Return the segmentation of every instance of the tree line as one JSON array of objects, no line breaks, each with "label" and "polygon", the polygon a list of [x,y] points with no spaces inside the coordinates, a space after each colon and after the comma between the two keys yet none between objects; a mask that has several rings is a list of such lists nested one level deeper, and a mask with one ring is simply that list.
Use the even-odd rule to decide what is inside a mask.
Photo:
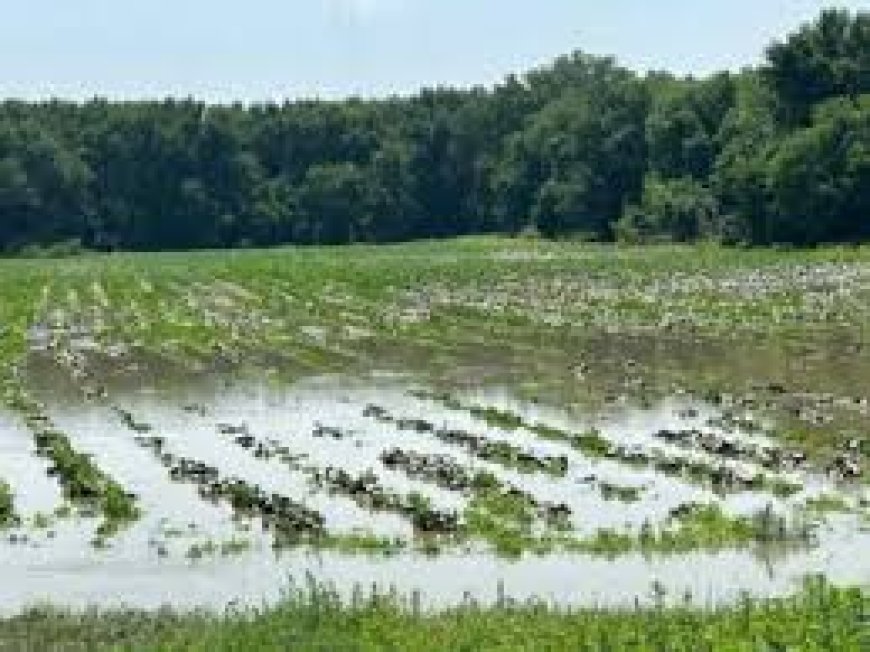
[{"label": "tree line", "polygon": [[413,96],[377,100],[299,101],[280,104],[210,106],[191,99],[156,102],[5,102],[0,105],[0,251],[64,245],[98,250],[262,246],[284,243],[384,242],[481,233],[522,233],[637,242],[715,240],[756,245],[862,241],[870,238],[870,13],[830,10],[768,49],[762,66],[700,78],[683,78],[664,73],[635,74],[613,60],[577,52],[521,76],[510,76],[493,88],[426,89]]}]

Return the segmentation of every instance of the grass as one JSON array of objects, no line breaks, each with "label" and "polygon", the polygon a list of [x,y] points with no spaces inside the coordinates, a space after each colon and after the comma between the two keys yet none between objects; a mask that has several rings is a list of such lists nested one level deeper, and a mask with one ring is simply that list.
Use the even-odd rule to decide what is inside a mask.
[{"label": "grass", "polygon": [[404,597],[357,592],[350,600],[343,600],[329,589],[315,586],[294,590],[276,607],[261,611],[230,613],[224,616],[126,613],[92,613],[76,616],[40,609],[0,623],[0,649],[31,650],[64,650],[68,649],[165,651],[319,650],[358,651],[407,650],[417,652],[452,650],[567,650],[576,651],[631,650],[641,652],[737,652],[761,650],[864,652],[870,639],[870,596],[857,589],[836,588],[813,578],[793,597],[764,601],[744,599],[734,606],[715,608],[697,606],[688,597],[678,606],[665,608],[658,593],[650,606],[622,609],[591,609],[571,611],[542,604],[515,604],[503,598],[493,607],[471,605],[439,613],[421,611],[417,596]]}]

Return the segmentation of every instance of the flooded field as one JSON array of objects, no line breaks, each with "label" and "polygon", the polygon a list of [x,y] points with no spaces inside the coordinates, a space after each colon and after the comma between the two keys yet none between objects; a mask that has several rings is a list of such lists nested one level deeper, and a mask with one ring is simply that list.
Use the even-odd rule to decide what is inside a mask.
[{"label": "flooded field", "polygon": [[[134,496],[142,515],[115,535],[99,536],[99,519],[63,513],[64,499],[48,468],[31,457],[27,427],[11,415],[2,423],[3,474],[13,489],[23,522],[9,529],[0,553],[8,579],[0,589],[2,605],[13,610],[48,599],[76,606],[99,604],[213,606],[276,599],[289,580],[313,576],[347,590],[371,583],[424,593],[434,604],[454,604],[467,595],[493,600],[499,587],[514,597],[545,597],[561,603],[627,604],[657,585],[674,595],[720,601],[746,591],[761,595],[786,593],[807,573],[822,573],[847,584],[870,577],[869,534],[861,528],[861,489],[836,482],[819,471],[793,463],[776,467],[730,452],[727,442],[744,442],[760,451],[781,450],[763,437],[710,425],[719,415],[712,407],[676,399],[646,410],[622,408],[587,419],[510,400],[504,390],[491,389],[461,396],[472,409],[445,406],[402,378],[326,377],[284,386],[233,378],[167,392],[153,386],[119,394],[109,401],[81,402],[52,387],[33,389],[53,424],[69,436],[71,444]],[[285,530],[269,499],[286,496],[298,512],[317,514],[316,530],[293,523]],[[246,486],[257,493],[250,504],[213,490],[213,486]],[[572,436],[597,432],[603,448],[594,454],[572,444]],[[484,415],[514,416],[518,425],[491,426]],[[814,501],[832,505],[831,514],[813,508]],[[490,502],[494,496],[506,496],[505,505]]]},{"label": "flooded field", "polygon": [[412,596],[428,607],[535,597],[563,606],[626,605],[655,600],[732,603],[745,594],[763,597],[792,594],[808,575],[822,575],[835,584],[861,587],[870,581],[870,512],[867,378],[870,368],[863,346],[870,271],[865,251],[786,254],[668,250],[641,254],[552,245],[473,241],[449,245],[412,245],[349,258],[343,267],[326,254],[289,251],[180,259],[171,255],[90,259],[47,265],[4,262],[5,300],[0,307],[4,406],[0,411],[0,611],[11,615],[33,605],[210,608],[273,603],[293,583],[326,583],[345,596],[374,585]]}]

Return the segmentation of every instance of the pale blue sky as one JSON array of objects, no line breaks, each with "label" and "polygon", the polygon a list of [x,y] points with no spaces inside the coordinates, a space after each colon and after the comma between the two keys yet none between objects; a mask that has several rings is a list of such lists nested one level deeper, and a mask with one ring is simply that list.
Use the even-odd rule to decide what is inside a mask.
[{"label": "pale blue sky", "polygon": [[[314,96],[375,95],[410,92],[424,85],[492,83],[512,71],[520,72],[578,48],[594,54],[613,54],[630,67],[698,73],[756,63],[769,40],[786,32],[832,3],[813,0],[7,0],[0,23],[0,96],[84,98],[96,94],[117,98],[134,98],[191,95],[214,101],[240,100],[253,101]],[[870,1],[837,1],[838,6],[870,9]]]}]

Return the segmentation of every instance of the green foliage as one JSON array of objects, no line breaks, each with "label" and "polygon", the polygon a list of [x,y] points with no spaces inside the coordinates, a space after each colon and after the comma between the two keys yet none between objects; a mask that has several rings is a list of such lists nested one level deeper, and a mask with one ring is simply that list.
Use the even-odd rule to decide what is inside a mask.
[{"label": "green foliage", "polygon": [[467,533],[472,537],[481,539],[492,545],[497,554],[508,557],[519,557],[527,550],[539,544],[532,531],[536,521],[533,507],[527,496],[502,491],[501,487],[493,489],[483,488],[479,486],[463,515],[466,523]]},{"label": "green foliage", "polygon": [[718,135],[727,114],[734,105],[736,97],[735,81],[727,72],[703,81],[679,82],[668,78],[661,81],[653,80],[653,104],[646,121],[646,134],[649,150],[649,167],[653,172],[666,178],[689,177],[695,179],[703,179],[709,176],[720,146]]},{"label": "green foliage", "polygon": [[569,92],[537,114],[521,137],[523,150],[528,153],[532,169],[540,175],[528,211],[534,224],[543,235],[552,236],[567,233],[578,233],[594,239],[609,239],[611,223],[618,218],[624,202],[639,194],[645,162],[645,145],[643,127],[647,104],[646,90],[622,72],[616,69],[606,86]]},{"label": "green foliage", "polygon": [[854,16],[847,11],[832,9],[824,11],[816,22],[805,26],[783,42],[773,44],[768,50],[768,62],[763,71],[777,95],[784,118],[791,124],[803,124],[810,118],[814,105],[837,96],[855,97],[870,92],[870,15],[861,12]]},{"label": "green foliage", "polygon": [[643,194],[640,204],[629,206],[616,226],[617,238],[629,242],[647,242],[666,239],[683,242],[715,237],[720,224],[718,204],[714,194],[702,184],[688,177],[666,180],[656,176],[648,176],[645,181]]},{"label": "green foliage", "polygon": [[780,143],[771,161],[769,183],[773,199],[771,235],[774,241],[806,244],[827,241],[865,240],[870,234],[870,224],[867,219],[870,212],[870,94],[854,99],[835,99],[817,108],[811,127],[795,132]]},{"label": "green foliage", "polygon": [[365,229],[371,219],[371,199],[368,195],[371,184],[362,170],[353,163],[343,163],[313,166],[309,168],[297,195],[297,203],[299,210],[300,228],[309,230],[311,242],[327,244],[341,244],[355,241],[355,232],[365,233]]},{"label": "green foliage", "polygon": [[719,201],[723,224],[721,234],[726,240],[762,244],[771,243],[769,223],[769,194],[766,180],[769,161],[779,139],[783,137],[783,129],[776,121],[775,96],[758,73],[744,73],[738,81],[735,104],[724,118],[718,136],[721,147],[710,178],[710,185]]},{"label": "green foliage", "polygon": [[820,580],[812,579],[793,597],[762,601],[745,598],[733,605],[714,608],[695,605],[689,595],[683,604],[667,607],[662,604],[662,595],[653,589],[654,604],[633,609],[596,609],[568,611],[542,604],[518,604],[506,598],[492,607],[473,605],[437,613],[421,612],[419,596],[401,597],[358,591],[347,601],[331,590],[313,585],[291,591],[281,604],[266,610],[213,616],[205,614],[180,615],[165,611],[150,615],[126,612],[73,615],[39,609],[0,623],[0,645],[17,649],[160,650],[415,650],[618,650],[692,652],[699,650],[771,650],[859,652],[866,649],[868,596],[859,589],[835,588]]},{"label": "green foliage", "polygon": [[654,73],[643,78],[608,59],[575,53],[488,90],[429,89],[405,99],[219,106],[190,101],[111,103],[100,99],[80,104],[7,102],[0,105],[0,251],[39,255],[68,254],[78,249],[178,249],[322,243],[381,242],[495,232],[516,235],[530,230],[548,237],[581,237],[594,240],[720,238],[728,242],[809,244],[867,238],[866,103],[860,95],[870,93],[870,18],[866,12],[827,11],[781,43],[770,46],[764,67],[697,79]]},{"label": "green foliage", "polygon": [[[141,514],[135,495],[125,492],[122,486],[100,469],[89,456],[76,450],[66,435],[53,427],[49,418],[44,413],[40,404],[32,399],[17,381],[9,380],[4,398],[7,406],[20,412],[32,431],[37,453],[51,462],[51,473],[58,477],[65,498],[85,511],[97,511],[104,519],[97,531],[98,539],[103,539],[116,533],[124,526],[138,519]],[[0,485],[0,523],[3,515],[2,502],[3,489]]]}]

